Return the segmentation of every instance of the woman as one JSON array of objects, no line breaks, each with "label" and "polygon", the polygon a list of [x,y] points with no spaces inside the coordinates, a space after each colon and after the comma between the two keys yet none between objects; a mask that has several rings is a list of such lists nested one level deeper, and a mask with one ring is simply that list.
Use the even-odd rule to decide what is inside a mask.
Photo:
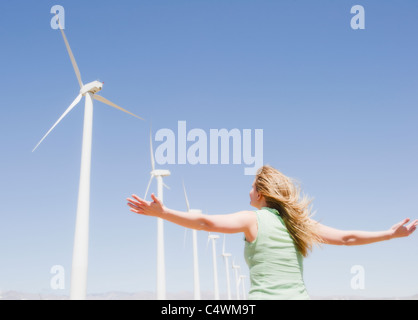
[{"label": "woman", "polygon": [[148,202],[134,195],[127,199],[132,212],[145,215],[158,217],[188,228],[211,232],[228,233],[245,233],[245,258],[249,267],[251,286],[248,299],[309,299],[303,279],[303,260],[315,244],[350,245],[363,245],[386,240],[408,236],[414,232],[418,223],[418,219],[405,226],[409,219],[405,219],[388,230],[376,232],[358,231],[344,231],[331,228],[318,223],[311,219],[311,201],[305,196],[300,194],[300,190],[292,180],[270,166],[264,166],[258,170],[250,192],[250,204],[259,210],[253,211],[245,211],[224,215],[211,215],[183,212],[170,209],[164,206],[154,194],[151,195],[153,202]]}]

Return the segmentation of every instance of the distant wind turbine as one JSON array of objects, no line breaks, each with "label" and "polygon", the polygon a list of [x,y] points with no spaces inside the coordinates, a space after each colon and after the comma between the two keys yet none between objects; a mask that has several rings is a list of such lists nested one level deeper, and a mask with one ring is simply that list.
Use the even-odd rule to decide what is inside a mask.
[{"label": "distant wind turbine", "polygon": [[236,292],[236,299],[238,300],[240,299],[239,290],[239,285],[240,281],[239,276],[239,271],[240,267],[239,265],[235,265],[235,259],[234,259],[232,264],[232,268],[233,268],[235,272],[235,276]]},{"label": "distant wind turbine", "polygon": [[[195,300],[199,300],[201,299],[200,288],[199,273],[198,260],[197,239],[197,230],[193,229],[192,231],[193,251],[193,259],[194,281],[194,298]],[[201,213],[201,210],[194,209],[190,209],[190,207],[185,187],[183,182],[183,186],[186,203],[188,212],[193,213]]]},{"label": "distant wind turbine", "polygon": [[219,291],[218,276],[217,271],[216,252],[216,239],[220,238],[219,237],[219,235],[215,235],[209,234],[208,239],[208,240],[212,240],[212,247],[213,261],[214,281],[214,296],[215,300],[220,300]]},{"label": "distant wind turbine", "polygon": [[[162,218],[157,218],[157,300],[166,300],[166,290],[165,267],[164,239],[164,226]],[[163,187],[169,188],[163,182],[163,177],[170,176],[171,174],[169,170],[159,170],[155,169],[155,165],[152,142],[152,132],[150,129],[150,145],[151,163],[152,167],[151,176],[145,194],[144,199],[146,199],[152,180],[155,177],[157,180],[157,196],[160,201],[163,202]]]},{"label": "distant wind turbine", "polygon": [[144,120],[113,103],[103,97],[96,94],[102,89],[103,83],[98,81],[94,81],[84,85],[82,81],[79,69],[64,32],[60,24],[59,25],[67,50],[75,72],[80,88],[79,94],[71,104],[35,147],[32,151],[33,153],[48,135],[69,112],[79,103],[83,96],[85,97],[84,125],[83,132],[80,177],[78,199],[73,252],[71,282],[70,299],[77,300],[85,299],[87,286],[88,252],[89,230],[89,214],[90,192],[91,151],[92,147],[93,104],[93,99],[100,101],[106,104],[129,114],[142,120]]},{"label": "distant wind turbine", "polygon": [[229,264],[228,259],[231,255],[230,253],[226,253],[225,250],[225,233],[224,235],[222,251],[222,255],[225,263],[226,272],[227,288],[227,294],[228,300],[231,300],[231,292],[230,281]]},{"label": "distant wind turbine", "polygon": [[244,275],[240,275],[239,280],[239,282],[243,283],[242,284],[242,288],[243,300],[246,300],[246,293],[245,284],[245,280],[243,280],[247,277]]}]

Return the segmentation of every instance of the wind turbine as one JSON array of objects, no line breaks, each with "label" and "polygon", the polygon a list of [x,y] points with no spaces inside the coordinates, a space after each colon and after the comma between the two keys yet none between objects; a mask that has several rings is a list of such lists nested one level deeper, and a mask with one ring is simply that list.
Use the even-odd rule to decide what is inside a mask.
[{"label": "wind turbine", "polygon": [[242,282],[242,286],[243,300],[246,300],[246,295],[245,284],[245,280],[243,280],[247,277],[244,275],[240,275],[239,280],[239,282]]},{"label": "wind turbine", "polygon": [[239,275],[239,271],[240,267],[239,265],[235,265],[235,259],[234,259],[232,264],[232,268],[233,268],[235,272],[235,276],[236,292],[236,299],[238,300],[240,299],[239,290],[239,281],[240,283]]},{"label": "wind turbine", "polygon": [[[157,217],[157,300],[166,300],[166,291],[165,268],[164,240],[164,228],[163,219]],[[157,180],[157,196],[162,203],[163,201],[163,187],[169,188],[163,182],[163,177],[170,176],[171,174],[169,170],[159,170],[155,169],[155,165],[152,142],[152,133],[150,128],[150,142],[151,164],[152,166],[151,177],[148,184],[144,198],[145,200],[153,178],[155,177]]]},{"label": "wind turbine", "polygon": [[230,281],[229,266],[228,259],[231,255],[230,253],[226,253],[225,250],[225,233],[224,235],[223,246],[222,250],[222,254],[225,264],[226,271],[227,285],[227,292],[228,300],[231,300],[231,292]]},{"label": "wind turbine", "polygon": [[85,96],[85,106],[82,145],[80,176],[79,186],[78,201],[75,230],[72,266],[71,282],[70,299],[85,299],[87,286],[88,251],[89,229],[89,214],[90,192],[91,151],[92,147],[93,104],[93,99],[100,101],[129,114],[143,120],[143,119],[122,108],[103,97],[96,94],[102,89],[104,83],[97,81],[90,82],[84,85],[81,79],[80,72],[62,27],[59,25],[67,50],[75,72],[80,88],[79,94],[71,104],[56,122],[35,147],[32,151],[33,153],[37,148],[48,135],[58,124],[80,101]]},{"label": "wind turbine", "polygon": [[[197,230],[193,229],[192,231],[193,251],[193,259],[194,281],[194,299],[196,300],[201,300],[200,289],[199,273],[198,260],[197,239]],[[183,186],[185,197],[188,212],[193,213],[201,213],[201,210],[194,209],[190,209],[189,201],[188,200],[185,187],[183,182]]]},{"label": "wind turbine", "polygon": [[216,239],[220,238],[219,237],[219,235],[215,235],[209,234],[208,238],[208,242],[210,240],[212,240],[212,249],[213,259],[214,279],[214,294],[215,300],[219,300],[220,298],[219,293],[218,276],[217,272],[216,253]]}]

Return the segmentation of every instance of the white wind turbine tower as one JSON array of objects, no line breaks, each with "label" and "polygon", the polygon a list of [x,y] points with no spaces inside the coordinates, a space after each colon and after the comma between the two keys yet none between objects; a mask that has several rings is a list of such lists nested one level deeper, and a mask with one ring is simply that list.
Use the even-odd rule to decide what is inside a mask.
[{"label": "white wind turbine tower", "polygon": [[133,114],[111,102],[96,93],[102,89],[103,83],[98,81],[94,81],[84,85],[81,79],[80,72],[62,27],[60,24],[60,29],[71,61],[80,87],[80,91],[76,98],[41,140],[35,147],[32,152],[37,148],[46,137],[71,110],[79,103],[83,96],[85,97],[85,106],[82,145],[80,176],[79,186],[78,201],[75,230],[72,265],[70,299],[85,299],[86,295],[87,285],[88,253],[89,227],[90,180],[91,162],[92,135],[93,115],[93,99],[100,101],[129,114],[143,120],[143,119]]},{"label": "white wind turbine tower", "polygon": [[[197,230],[193,229],[192,231],[193,251],[193,259],[194,281],[194,298],[195,300],[199,300],[201,299],[200,288],[199,273],[198,260],[197,239]],[[189,201],[188,200],[185,187],[183,182],[183,186],[185,197],[188,212],[193,213],[201,213],[201,210],[194,209],[190,209]]]},{"label": "white wind turbine tower", "polygon": [[209,233],[208,240],[212,240],[212,246],[213,260],[214,280],[214,294],[215,300],[220,300],[219,291],[218,276],[217,271],[216,252],[216,239],[220,238],[219,237],[219,235],[213,235]]},{"label": "white wind turbine tower", "polygon": [[225,236],[224,234],[223,246],[222,250],[222,254],[225,264],[226,271],[227,285],[227,292],[228,300],[231,300],[231,294],[230,279],[229,266],[228,259],[231,255],[230,253],[226,253],[225,250]]},{"label": "white wind turbine tower", "polygon": [[[166,290],[165,267],[164,239],[164,228],[163,219],[157,217],[157,300],[166,300]],[[163,177],[170,176],[171,174],[169,170],[159,170],[155,169],[155,165],[152,142],[152,133],[150,129],[150,142],[151,164],[152,166],[151,177],[148,184],[144,198],[145,200],[153,178],[155,177],[157,180],[157,196],[160,201],[163,202],[163,188],[164,186],[168,188],[168,186],[163,183]]]},{"label": "white wind turbine tower", "polygon": [[236,299],[238,300],[240,299],[239,290],[239,281],[240,283],[239,275],[239,271],[240,267],[239,265],[235,265],[235,258],[232,264],[232,268],[233,268],[235,272],[235,276],[236,292]]},{"label": "white wind turbine tower", "polygon": [[245,284],[245,280],[243,280],[247,277],[244,275],[240,275],[239,280],[239,282],[242,282],[242,288],[243,300],[246,300],[246,295]]}]

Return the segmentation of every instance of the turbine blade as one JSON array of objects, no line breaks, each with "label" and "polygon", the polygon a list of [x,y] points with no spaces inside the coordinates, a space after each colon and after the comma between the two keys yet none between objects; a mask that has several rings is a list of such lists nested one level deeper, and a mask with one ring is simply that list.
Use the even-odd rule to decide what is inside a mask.
[{"label": "turbine blade", "polygon": [[154,176],[152,175],[149,181],[145,194],[144,198],[146,201],[146,197],[148,193],[152,180]]},{"label": "turbine blade", "polygon": [[167,188],[168,190],[172,190],[171,189],[169,186],[164,183],[163,182],[163,186]]},{"label": "turbine blade", "polygon": [[139,119],[144,120],[144,119],[122,108],[110,101],[103,97],[99,95],[95,94],[94,96],[93,94],[93,98],[106,104],[120,110],[133,116]]},{"label": "turbine blade", "polygon": [[225,252],[225,239],[226,235],[224,234],[223,244],[222,251],[223,255]]},{"label": "turbine blade", "polygon": [[190,207],[188,199],[186,192],[185,186],[184,184],[184,180],[183,182],[183,186],[185,198],[187,207],[187,210],[190,211]]},{"label": "turbine blade", "polygon": [[187,229],[188,228],[185,228],[184,236],[183,247],[184,250],[186,243]]},{"label": "turbine blade", "polygon": [[155,170],[155,163],[153,150],[152,139],[152,131],[150,127],[150,150],[151,162],[152,170]]},{"label": "turbine blade", "polygon": [[79,83],[81,89],[83,86],[83,84],[81,79],[81,75],[75,59],[63,29],[60,24],[58,17],[57,19],[59,24],[59,28],[62,34],[66,47],[72,63],[75,73]]},{"label": "turbine blade", "polygon": [[[184,184],[184,180],[183,182],[183,186],[185,197],[187,209],[188,213],[190,211],[190,207],[187,196]],[[186,242],[187,229],[186,227],[184,237],[184,247]]]},{"label": "turbine blade", "polygon": [[209,235],[210,237],[210,233],[209,231],[207,244],[206,247],[206,251],[208,248],[210,240]]},{"label": "turbine blade", "polygon": [[35,147],[32,151],[33,153],[37,148],[48,135],[58,124],[81,100],[82,96],[83,95],[79,94],[72,103],[67,109],[56,122],[52,127],[44,136],[40,141]]}]

